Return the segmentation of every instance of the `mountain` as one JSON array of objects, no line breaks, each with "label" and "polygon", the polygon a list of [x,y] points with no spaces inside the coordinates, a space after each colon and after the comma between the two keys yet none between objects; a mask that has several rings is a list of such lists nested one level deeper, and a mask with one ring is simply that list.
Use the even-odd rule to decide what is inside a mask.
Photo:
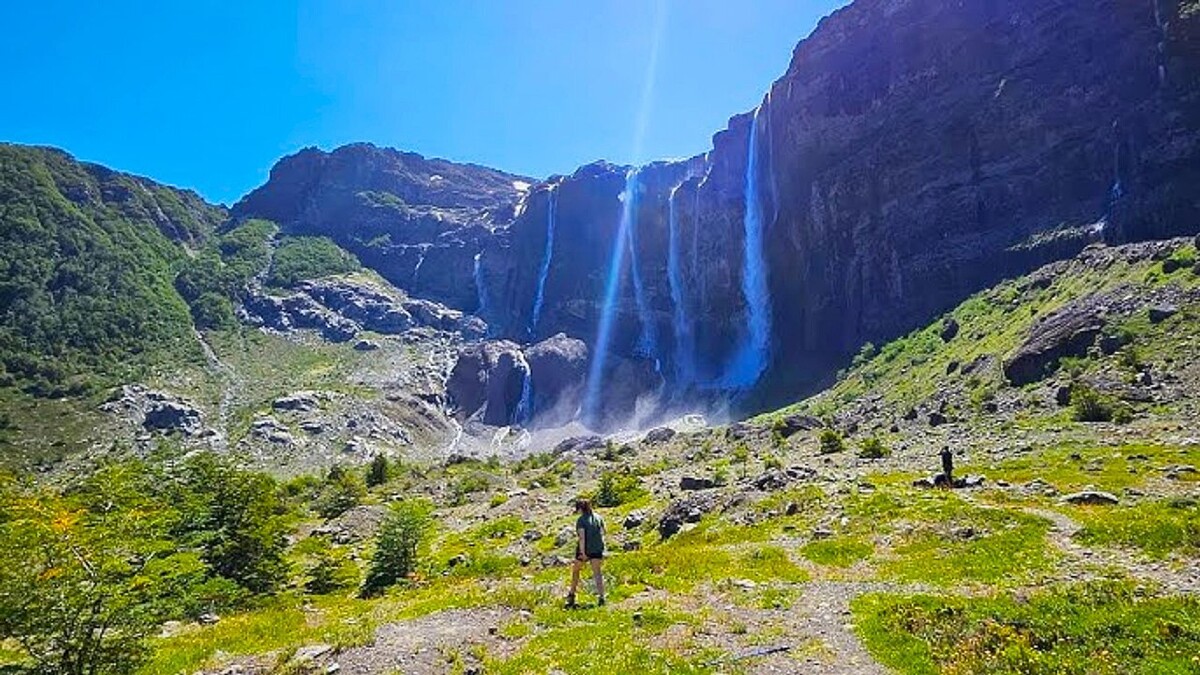
[{"label": "mountain", "polygon": [[1135,241],[1191,233],[1200,228],[1200,15],[1187,3],[1055,0],[990,0],[983,2],[859,0],[828,17],[796,48],[791,63],[754,112],[735,116],[704,156],[632,169],[599,162],[519,191],[509,183],[526,180],[471,166],[453,171],[414,156],[357,144],[326,154],[311,149],[279,162],[269,182],[233,208],[235,215],[272,218],[303,231],[331,236],[398,285],[484,316],[494,336],[527,343],[563,333],[590,344],[596,389],[638,371],[640,383],[598,403],[608,424],[625,421],[638,399],[656,396],[664,407],[724,405],[747,412],[818,390],[864,343],[890,340],[922,324],[977,290],[1077,252],[1089,243]]},{"label": "mountain", "polygon": [[0,383],[24,385],[45,396],[83,392],[95,383],[110,383],[138,374],[147,365],[180,352],[199,352],[192,335],[188,308],[173,286],[175,274],[191,250],[203,244],[226,217],[225,209],[204,202],[194,192],[177,189],[92,164],[77,162],[62,151],[4,144],[0,146]]},{"label": "mountain", "polygon": [[478,301],[472,282],[473,259],[493,229],[511,221],[516,203],[533,180],[478,166],[425,158],[417,154],[358,143],[327,152],[311,147],[280,160],[272,169],[268,181],[235,204],[231,214],[238,219],[256,217],[275,221],[289,234],[328,236],[392,282],[415,294],[468,310]]}]

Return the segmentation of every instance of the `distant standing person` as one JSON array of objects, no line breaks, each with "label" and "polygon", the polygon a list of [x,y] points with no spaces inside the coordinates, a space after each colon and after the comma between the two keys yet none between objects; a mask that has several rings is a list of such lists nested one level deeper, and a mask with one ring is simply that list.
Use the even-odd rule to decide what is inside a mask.
[{"label": "distant standing person", "polygon": [[572,570],[571,586],[567,598],[567,607],[576,607],[576,596],[584,563],[590,563],[599,605],[605,605],[605,591],[602,573],[602,561],[605,553],[604,532],[605,526],[602,518],[594,513],[590,502],[585,499],[580,499],[575,502],[575,512],[579,514],[575,527],[577,539],[576,554]]},{"label": "distant standing person", "polygon": [[944,446],[940,453],[941,463],[945,479],[946,487],[954,487],[953,474],[953,456],[949,446]]}]

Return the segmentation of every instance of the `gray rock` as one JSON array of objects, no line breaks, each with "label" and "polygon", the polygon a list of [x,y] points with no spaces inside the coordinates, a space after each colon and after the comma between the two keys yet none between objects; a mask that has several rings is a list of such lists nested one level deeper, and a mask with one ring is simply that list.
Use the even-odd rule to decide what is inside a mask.
[{"label": "gray rock", "polygon": [[668,427],[658,427],[651,430],[645,435],[644,440],[646,443],[655,444],[665,443],[675,437],[676,433],[674,430]]},{"label": "gray rock", "polygon": [[182,433],[186,435],[198,435],[203,428],[201,415],[199,411],[188,405],[178,401],[160,401],[151,405],[145,414],[144,425],[146,429]]},{"label": "gray rock", "polygon": [[775,425],[773,428],[786,438],[788,438],[802,431],[810,431],[823,428],[824,424],[816,417],[809,415],[796,414],[786,416]]},{"label": "gray rock", "polygon": [[282,411],[301,412],[310,412],[319,410],[321,406],[320,399],[316,392],[306,391],[301,391],[277,399],[272,403],[272,407],[276,410]]},{"label": "gray rock", "polygon": [[1170,318],[1179,312],[1178,307],[1171,305],[1159,305],[1148,308],[1148,317],[1151,323],[1160,323]]},{"label": "gray rock", "polygon": [[572,452],[585,452],[604,448],[606,444],[604,439],[599,436],[592,435],[586,436],[572,437],[564,440],[556,445],[553,452],[556,454],[562,454]]},{"label": "gray rock", "polygon": [[1119,498],[1110,493],[1096,490],[1086,490],[1070,494],[1061,498],[1060,502],[1078,505],[1115,505],[1119,503]]},{"label": "gray rock", "polygon": [[623,521],[623,525],[625,529],[635,529],[643,525],[647,516],[645,512],[640,510],[636,510],[629,513]]},{"label": "gray rock", "polygon": [[680,479],[680,489],[687,491],[695,491],[711,489],[717,487],[716,482],[710,478],[700,478],[689,476],[685,476]]},{"label": "gray rock", "polygon": [[715,492],[701,492],[674,502],[669,506],[660,519],[658,530],[662,539],[667,539],[680,531],[685,524],[699,522],[704,515],[716,509],[721,501]]}]

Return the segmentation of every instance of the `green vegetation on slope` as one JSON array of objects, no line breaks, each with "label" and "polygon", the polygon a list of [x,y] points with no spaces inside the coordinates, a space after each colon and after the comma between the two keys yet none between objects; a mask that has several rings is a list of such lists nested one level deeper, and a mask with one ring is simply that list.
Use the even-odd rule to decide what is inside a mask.
[{"label": "green vegetation on slope", "polygon": [[904,674],[969,673],[1059,673],[1067,674],[1118,673],[1154,674],[1195,672],[1200,666],[1200,600],[1186,596],[1163,598],[1148,597],[1133,584],[1118,581],[1061,586],[1025,598],[869,595],[858,598],[853,607],[860,620],[859,629],[869,649],[885,664]]},{"label": "green vegetation on slope", "polygon": [[205,204],[194,195],[92,165],[78,163],[60,151],[0,144],[0,318],[0,386],[16,385],[47,397],[84,392],[98,384],[130,376],[156,359],[197,350],[190,337],[190,322],[186,307],[172,288],[173,273],[185,255],[184,246],[204,238],[224,216],[224,210]]},{"label": "green vegetation on slope", "polygon": [[280,242],[271,265],[268,282],[279,287],[288,287],[302,280],[318,278],[357,271],[362,267],[353,255],[344,250],[327,237],[287,237]]}]

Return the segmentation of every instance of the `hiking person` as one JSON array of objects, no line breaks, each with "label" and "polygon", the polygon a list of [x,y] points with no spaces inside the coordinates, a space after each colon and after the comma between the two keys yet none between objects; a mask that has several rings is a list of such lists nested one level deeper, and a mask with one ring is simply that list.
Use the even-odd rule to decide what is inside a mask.
[{"label": "hiking person", "polygon": [[576,597],[581,575],[585,562],[590,564],[598,598],[598,605],[605,605],[605,590],[601,566],[605,551],[603,518],[593,512],[590,500],[579,499],[574,504],[575,512],[579,514],[575,527],[577,540],[575,560],[573,564],[571,584],[566,603],[568,608],[576,607]]},{"label": "hiking person", "polygon": [[950,488],[954,488],[953,474],[953,456],[949,446],[944,446],[940,453],[939,453],[945,481],[945,485]]}]

